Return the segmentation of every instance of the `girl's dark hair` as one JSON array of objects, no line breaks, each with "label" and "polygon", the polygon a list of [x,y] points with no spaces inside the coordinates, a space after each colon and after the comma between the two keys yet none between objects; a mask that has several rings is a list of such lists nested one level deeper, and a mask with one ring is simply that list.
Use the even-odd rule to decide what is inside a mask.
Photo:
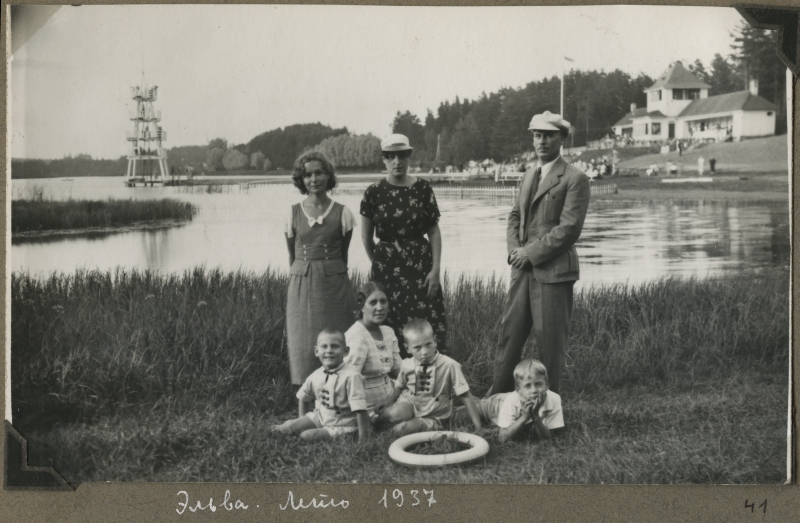
[{"label": "girl's dark hair", "polygon": [[372,294],[377,291],[384,293],[388,298],[388,294],[385,287],[381,284],[373,281],[369,281],[362,285],[357,292],[358,310],[356,314],[358,319],[363,318],[363,314],[362,309],[368,297]]},{"label": "girl's dark hair", "polygon": [[305,165],[307,162],[318,161],[322,164],[324,172],[329,175],[326,190],[331,190],[337,186],[337,181],[334,167],[324,154],[318,151],[308,151],[297,158],[294,165],[294,171],[292,175],[292,179],[294,184],[303,195],[308,194],[302,179],[306,176]]}]

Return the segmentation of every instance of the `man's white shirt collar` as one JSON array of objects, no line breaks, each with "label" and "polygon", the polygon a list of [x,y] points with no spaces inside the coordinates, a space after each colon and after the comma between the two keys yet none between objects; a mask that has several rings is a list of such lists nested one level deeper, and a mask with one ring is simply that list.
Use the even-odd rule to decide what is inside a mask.
[{"label": "man's white shirt collar", "polygon": [[552,169],[554,165],[561,157],[559,154],[556,159],[546,164],[542,165],[540,160],[538,166],[541,170],[540,178],[540,182],[544,180],[547,175]]}]

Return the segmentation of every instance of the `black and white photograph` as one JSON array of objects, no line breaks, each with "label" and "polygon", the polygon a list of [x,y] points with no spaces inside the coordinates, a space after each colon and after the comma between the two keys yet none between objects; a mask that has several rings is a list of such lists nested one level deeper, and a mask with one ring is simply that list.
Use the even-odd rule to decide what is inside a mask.
[{"label": "black and white photograph", "polygon": [[791,73],[776,53],[777,31],[754,27],[733,8],[674,6],[453,7],[293,5],[86,5],[25,7],[40,27],[9,50],[7,154],[10,162],[7,273],[10,353],[5,418],[27,442],[27,464],[52,468],[67,482],[180,482],[394,484],[606,484],[779,485],[790,481],[790,235]]}]

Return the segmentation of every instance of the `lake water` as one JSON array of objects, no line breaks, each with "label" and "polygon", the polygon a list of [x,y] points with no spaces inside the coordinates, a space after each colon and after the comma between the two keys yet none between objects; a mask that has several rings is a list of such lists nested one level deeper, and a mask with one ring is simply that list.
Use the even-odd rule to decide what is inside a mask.
[{"label": "lake water", "polygon": [[[202,265],[227,271],[242,269],[260,272],[268,268],[287,270],[288,258],[282,227],[290,205],[303,198],[292,185],[272,185],[240,189],[238,185],[225,187],[222,193],[205,193],[203,187],[171,187],[125,188],[120,177],[97,178],[12,180],[12,199],[24,198],[35,185],[43,188],[47,199],[85,198],[90,199],[122,198],[149,199],[169,197],[197,204],[199,212],[189,224],[169,229],[115,233],[88,237],[66,237],[12,243],[10,262],[12,271],[44,276],[54,272],[72,272],[77,268],[109,270],[118,267],[178,272]],[[599,283],[635,283],[664,276],[703,277],[734,271],[789,265],[790,248],[788,195],[785,203],[694,202],[690,201],[644,202],[592,201],[577,249],[581,259],[581,286]],[[450,275],[492,275],[508,280],[509,270],[506,260],[505,231],[511,199],[439,199],[443,243],[442,268]],[[367,272],[370,266],[357,229],[350,250],[350,268]],[[360,196],[341,195],[335,197],[358,216]]]}]

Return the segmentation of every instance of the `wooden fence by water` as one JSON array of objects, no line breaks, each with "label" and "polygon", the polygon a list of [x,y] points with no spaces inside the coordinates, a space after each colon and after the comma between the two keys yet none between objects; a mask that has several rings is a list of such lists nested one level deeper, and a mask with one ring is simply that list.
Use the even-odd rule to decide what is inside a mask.
[{"label": "wooden fence by water", "polygon": [[[432,185],[435,195],[439,198],[505,198],[512,199],[518,196],[518,187],[489,186]],[[347,183],[340,185],[331,191],[331,195],[362,195],[370,183]],[[618,193],[617,184],[592,185],[591,190],[591,195],[613,194]],[[285,181],[261,180],[240,183],[240,187],[244,189],[264,185],[285,184]]]},{"label": "wooden fence by water", "polygon": [[[517,197],[518,193],[518,187],[474,186],[443,186],[433,185],[434,194],[439,198],[507,198],[512,199]],[[348,184],[346,185],[341,185],[333,190],[331,194],[361,195],[368,186],[368,184]],[[612,194],[618,193],[617,184],[604,184],[602,185],[593,185],[591,188],[591,195]]]}]

